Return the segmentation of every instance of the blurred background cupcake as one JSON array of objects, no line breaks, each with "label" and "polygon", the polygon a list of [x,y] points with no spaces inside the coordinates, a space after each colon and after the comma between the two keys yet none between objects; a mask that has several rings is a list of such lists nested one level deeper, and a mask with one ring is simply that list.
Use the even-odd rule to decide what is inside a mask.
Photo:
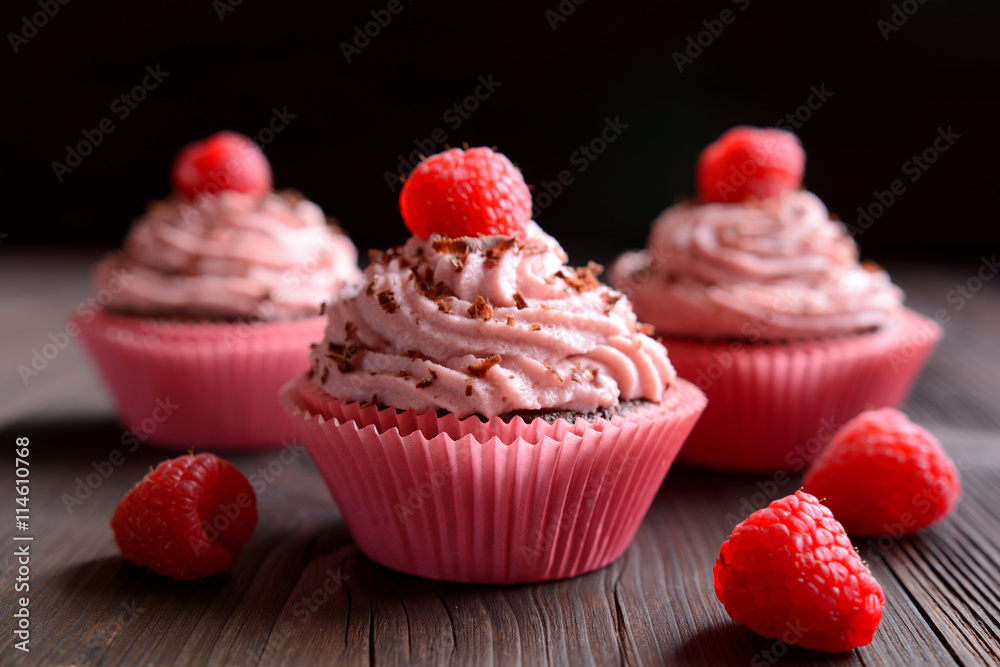
[{"label": "blurred background cupcake", "polygon": [[611,270],[612,283],[631,297],[639,317],[653,325],[668,347],[678,374],[697,384],[709,397],[709,406],[680,455],[682,461],[699,466],[745,472],[804,469],[838,427],[866,408],[900,406],[942,333],[937,323],[902,306],[903,293],[875,263],[858,261],[858,248],[846,229],[814,194],[800,189],[806,157],[796,136],[783,130],[736,127],[703,151],[696,170],[700,200],[680,203],[666,210],[653,224],[646,250],[621,255]]},{"label": "blurred background cupcake", "polygon": [[293,190],[273,191],[270,165],[260,149],[247,137],[223,131],[181,150],[170,173],[174,191],[166,200],[154,202],[132,226],[121,250],[103,258],[94,269],[95,290],[111,299],[102,310],[79,314],[73,319],[115,398],[123,424],[134,424],[152,414],[163,417],[148,441],[161,447],[226,449],[277,446],[293,435],[276,399],[277,388],[309,366],[303,347],[323,336],[322,304],[345,285],[360,279],[355,246],[318,206]]},{"label": "blurred background cupcake", "polygon": [[282,399],[360,549],[373,560],[394,569],[434,579],[507,584],[569,577],[596,569],[616,559],[628,545],[690,429],[704,408],[705,398],[692,384],[676,378],[663,346],[648,336],[624,296],[597,281],[598,267],[570,268],[561,246],[530,219],[530,195],[522,177],[507,158],[486,148],[453,149],[427,159],[408,177],[401,195],[401,211],[413,236],[403,245],[373,256],[362,283],[345,289],[329,306],[325,339],[311,350],[312,369],[282,391]]}]

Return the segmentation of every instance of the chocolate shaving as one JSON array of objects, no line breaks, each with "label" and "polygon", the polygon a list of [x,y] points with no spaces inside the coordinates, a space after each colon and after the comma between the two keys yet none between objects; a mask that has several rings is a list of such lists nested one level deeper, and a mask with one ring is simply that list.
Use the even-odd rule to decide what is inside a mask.
[{"label": "chocolate shaving", "polygon": [[307,373],[307,377],[308,379],[312,379],[315,375],[315,369],[312,367],[310,367]]},{"label": "chocolate shaving", "polygon": [[517,291],[515,291],[512,296],[513,301],[518,309],[524,309],[527,305],[522,295]]},{"label": "chocolate shaving", "polygon": [[488,259],[497,258],[510,249],[516,246],[516,238],[503,236],[480,237],[435,238],[431,244],[434,251],[455,256],[464,260],[470,253],[481,252],[485,254]]},{"label": "chocolate shaving", "polygon": [[579,363],[571,370],[570,377],[571,381],[579,383],[583,383],[583,371]]},{"label": "chocolate shaving", "polygon": [[644,334],[648,336],[652,336],[655,331],[654,325],[643,323],[638,323],[636,326],[636,332]]},{"label": "chocolate shaving", "polygon": [[450,301],[446,301],[445,299],[437,299],[436,303],[438,310],[447,314],[451,314],[455,311]]},{"label": "chocolate shaving", "polygon": [[472,385],[467,385],[466,388],[465,395],[467,396],[471,396],[473,392],[473,388]]},{"label": "chocolate shaving", "polygon": [[387,313],[391,314],[395,312],[398,306],[394,299],[394,295],[392,290],[384,290],[386,291],[379,292],[377,296],[379,304]]},{"label": "chocolate shaving", "polygon": [[411,350],[413,349],[406,351],[406,355],[412,360],[415,359],[418,355],[418,351],[416,350]]},{"label": "chocolate shaving", "polygon": [[349,321],[345,321],[345,340],[356,339],[356,331],[357,327],[353,322]]},{"label": "chocolate shaving", "polygon": [[591,369],[590,374],[591,374],[590,383],[594,386],[599,388],[603,386],[603,383],[600,378],[598,369]]},{"label": "chocolate shaving", "polygon": [[616,304],[625,296],[621,292],[608,291],[601,295],[607,306],[606,310],[606,314],[611,312]]},{"label": "chocolate shaving", "polygon": [[571,287],[578,292],[585,292],[597,288],[602,284],[596,279],[604,270],[603,266],[592,261],[590,261],[586,267],[579,267],[575,269],[575,275],[568,273],[562,269],[556,274],[560,277]]},{"label": "chocolate shaving", "polygon": [[508,315],[506,319],[506,324],[510,327],[514,327],[516,322],[516,318],[512,315]]},{"label": "chocolate shaving", "polygon": [[425,264],[423,268],[423,276],[415,270],[411,271],[410,278],[414,280],[414,286],[417,293],[429,299],[435,300],[445,296],[453,296],[451,289],[442,281],[433,282],[433,271],[430,266]]},{"label": "chocolate shaving", "polygon": [[493,316],[493,309],[489,302],[481,296],[477,296],[475,301],[468,307],[468,316],[473,319],[482,319],[487,322]]},{"label": "chocolate shaving", "polygon": [[536,322],[531,324],[529,328],[529,332],[539,331],[541,329],[541,325]]},{"label": "chocolate shaving", "polygon": [[435,383],[437,379],[437,373],[433,370],[429,370],[430,377],[419,380],[416,384],[416,389],[424,389],[429,387]]},{"label": "chocolate shaving", "polygon": [[376,283],[376,278],[372,278],[367,286],[366,291],[366,295],[373,296]]},{"label": "chocolate shaving", "polygon": [[320,303],[319,314],[321,316],[325,314],[326,312],[326,302],[325,301]]},{"label": "chocolate shaving", "polygon": [[395,377],[406,378],[410,377],[410,373],[405,370],[398,370]]},{"label": "chocolate shaving", "polygon": [[502,359],[499,354],[495,354],[487,358],[478,359],[468,365],[468,373],[474,377],[480,378],[484,377],[489,369],[493,366],[499,363]]},{"label": "chocolate shaving", "polygon": [[554,368],[546,361],[542,364],[547,370],[553,373],[560,382],[564,382],[564,380]]},{"label": "chocolate shaving", "polygon": [[353,343],[346,347],[329,342],[328,347],[327,357],[336,362],[338,370],[342,373],[349,373],[355,370],[353,359],[359,355],[364,349],[360,344]]},{"label": "chocolate shaving", "polygon": [[320,380],[322,384],[325,384],[328,378],[329,373],[329,369],[325,366],[324,366],[321,373]]}]

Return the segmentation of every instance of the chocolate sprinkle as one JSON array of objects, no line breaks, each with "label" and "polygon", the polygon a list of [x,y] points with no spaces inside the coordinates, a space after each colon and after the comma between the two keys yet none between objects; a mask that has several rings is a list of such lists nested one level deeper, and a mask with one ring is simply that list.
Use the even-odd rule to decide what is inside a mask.
[{"label": "chocolate sprinkle", "polygon": [[471,319],[482,319],[487,322],[493,315],[493,309],[489,302],[481,296],[477,296],[475,301],[468,307],[468,314]]},{"label": "chocolate sprinkle", "polygon": [[468,373],[474,377],[480,378],[484,377],[489,369],[500,362],[502,359],[499,354],[495,354],[487,358],[478,359],[468,365]]},{"label": "chocolate sprinkle", "polygon": [[377,296],[379,304],[387,313],[391,314],[395,312],[398,306],[394,299],[394,295],[391,289],[377,293],[379,294]]},{"label": "chocolate sprinkle", "polygon": [[416,389],[424,389],[429,387],[435,383],[437,379],[437,373],[433,370],[429,370],[430,377],[419,380],[416,384]]}]

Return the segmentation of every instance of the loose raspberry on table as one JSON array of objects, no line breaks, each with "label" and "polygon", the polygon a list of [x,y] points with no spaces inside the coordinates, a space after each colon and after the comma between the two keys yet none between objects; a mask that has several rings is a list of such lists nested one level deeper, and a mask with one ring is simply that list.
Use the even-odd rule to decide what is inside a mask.
[{"label": "loose raspberry on table", "polygon": [[418,165],[406,179],[400,195],[400,210],[406,226],[416,236],[427,239],[433,234],[450,237],[486,235],[517,236],[532,216],[531,195],[522,175],[507,157],[486,147],[466,149],[453,148],[427,158]]},{"label": "loose raspberry on table", "polygon": [[234,132],[224,131],[197,142],[191,143],[180,151],[172,166],[171,179],[174,190],[191,200],[201,196],[214,196],[225,190],[235,190],[255,196],[263,196],[272,190],[272,176],[269,162],[259,147],[246,136]]},{"label": "loose raspberry on table", "polygon": [[807,648],[833,652],[847,651],[870,643],[881,620],[885,599],[883,591],[851,544],[846,533],[829,509],[808,493],[798,491],[792,495],[773,501],[768,507],[755,512],[737,526],[722,547],[714,568],[715,593],[731,617],[762,636]]},{"label": "loose raspberry on table", "polygon": [[196,455],[188,455],[161,462],[129,491],[118,506],[110,522],[123,558],[160,574],[182,580],[193,580],[209,576],[227,569],[250,537],[257,523],[256,497],[249,481],[236,467],[212,454],[203,453]]},{"label": "loose raspberry on table", "polygon": [[897,537],[913,533],[945,518],[958,503],[961,493],[961,481],[955,466],[933,434],[908,419],[904,413],[891,407],[862,413],[838,431],[803,479],[803,486],[810,493],[822,497],[849,533],[861,536],[877,536],[888,534]]},{"label": "loose raspberry on table", "polygon": [[790,132],[774,128],[763,129],[749,126],[739,126],[731,129],[703,150],[696,165],[696,178],[699,195],[706,202],[736,203],[752,197],[760,200],[777,197],[785,192],[800,188],[805,166],[805,154],[798,138]]}]

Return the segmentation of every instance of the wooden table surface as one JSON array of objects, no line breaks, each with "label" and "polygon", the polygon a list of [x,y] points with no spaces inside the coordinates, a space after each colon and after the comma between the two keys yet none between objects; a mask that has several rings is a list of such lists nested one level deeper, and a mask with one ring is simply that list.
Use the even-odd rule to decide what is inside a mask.
[{"label": "wooden table surface", "polygon": [[[943,523],[907,540],[857,544],[887,594],[884,620],[872,644],[846,654],[830,655],[797,649],[756,636],[730,620],[713,594],[712,567],[722,542],[747,509],[797,489],[798,478],[775,488],[770,479],[712,474],[674,466],[625,556],[597,572],[561,582],[505,587],[451,584],[420,579],[381,568],[358,552],[307,453],[302,449],[227,457],[248,474],[270,468],[271,481],[259,496],[259,526],[230,572],[204,582],[181,583],[151,575],[119,558],[108,521],[122,494],[164,455],[145,448],[127,452],[108,397],[78,341],[71,341],[26,387],[16,369],[63,327],[65,315],[91,294],[86,276],[92,255],[34,255],[0,247],[0,327],[3,337],[0,420],[8,460],[2,464],[0,499],[6,519],[0,523],[0,664],[89,665],[101,664],[288,665],[335,664],[712,664],[755,665],[1000,664],[1000,352],[1000,281],[988,283],[968,300],[948,293],[976,276],[980,258],[952,265],[888,265],[913,307],[932,316],[940,308],[949,318],[945,339],[930,362],[906,408],[910,416],[936,433],[961,468],[965,494],[956,512]],[[32,536],[30,568],[30,654],[14,648],[15,581],[20,567],[13,555],[15,534]],[[30,437],[30,531],[15,531],[13,479],[15,437]],[[117,451],[125,458],[88,496],[78,485]]]}]

